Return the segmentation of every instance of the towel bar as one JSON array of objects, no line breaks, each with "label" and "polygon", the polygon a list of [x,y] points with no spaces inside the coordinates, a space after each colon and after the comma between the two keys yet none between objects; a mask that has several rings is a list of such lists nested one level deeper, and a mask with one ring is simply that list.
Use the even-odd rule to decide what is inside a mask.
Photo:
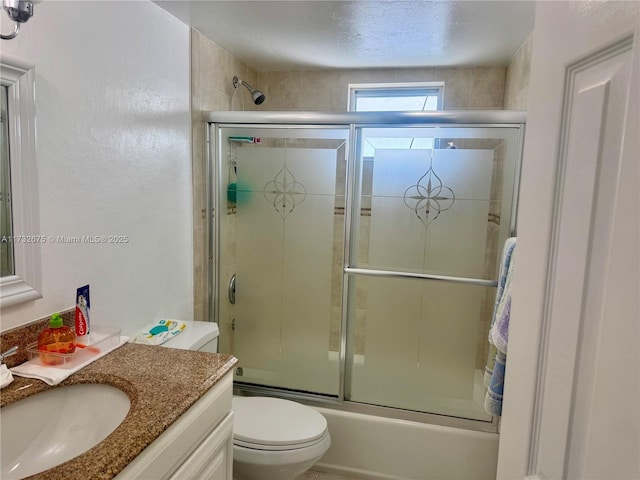
[{"label": "towel bar", "polygon": [[344,269],[344,273],[382,277],[406,279],[406,278],[419,279],[423,279],[465,284],[492,287],[497,287],[498,283],[496,280],[491,280],[461,277],[446,276],[420,273],[392,271],[346,267]]}]

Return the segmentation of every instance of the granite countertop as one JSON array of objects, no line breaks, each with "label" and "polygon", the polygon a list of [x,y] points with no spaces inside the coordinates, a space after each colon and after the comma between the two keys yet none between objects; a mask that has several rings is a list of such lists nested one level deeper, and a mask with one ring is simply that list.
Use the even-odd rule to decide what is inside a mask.
[{"label": "granite countertop", "polygon": [[87,383],[103,383],[117,387],[127,394],[131,402],[131,408],[123,422],[104,440],[81,455],[58,466],[35,475],[30,479],[111,479],[121,471],[229,371],[238,360],[230,354],[218,354],[158,347],[128,343],[90,364],[55,387],[49,386],[42,381],[14,376],[14,382],[0,391],[0,408],[39,392],[69,385]]}]

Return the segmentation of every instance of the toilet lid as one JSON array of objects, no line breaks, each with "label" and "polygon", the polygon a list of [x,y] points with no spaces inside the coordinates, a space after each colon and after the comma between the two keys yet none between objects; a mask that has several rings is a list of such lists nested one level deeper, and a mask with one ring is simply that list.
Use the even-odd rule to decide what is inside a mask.
[{"label": "toilet lid", "polygon": [[320,413],[311,408],[295,402],[277,398],[263,397],[240,397],[234,396],[232,402],[232,408],[234,412],[234,425],[233,430],[234,444],[267,450],[289,448],[300,448],[312,445],[323,439],[327,430],[327,421]]}]

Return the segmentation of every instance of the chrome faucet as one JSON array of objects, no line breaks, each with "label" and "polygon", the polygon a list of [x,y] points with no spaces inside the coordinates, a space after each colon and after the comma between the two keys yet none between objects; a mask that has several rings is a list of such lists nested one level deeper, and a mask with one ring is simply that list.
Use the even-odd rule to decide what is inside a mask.
[{"label": "chrome faucet", "polygon": [[5,352],[4,353],[0,353],[0,363],[4,363],[5,358],[16,354],[18,350],[18,346],[13,346]]}]

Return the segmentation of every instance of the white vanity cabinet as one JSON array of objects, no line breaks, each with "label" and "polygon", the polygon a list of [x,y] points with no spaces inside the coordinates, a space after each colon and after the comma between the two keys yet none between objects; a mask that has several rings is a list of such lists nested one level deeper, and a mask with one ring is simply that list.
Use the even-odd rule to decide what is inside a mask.
[{"label": "white vanity cabinet", "polygon": [[144,480],[155,479],[185,480],[189,479],[232,480],[232,451],[233,415],[231,411],[232,399],[232,375],[227,373],[223,378],[143,451],[122,471],[115,477],[117,480],[134,479]]}]

